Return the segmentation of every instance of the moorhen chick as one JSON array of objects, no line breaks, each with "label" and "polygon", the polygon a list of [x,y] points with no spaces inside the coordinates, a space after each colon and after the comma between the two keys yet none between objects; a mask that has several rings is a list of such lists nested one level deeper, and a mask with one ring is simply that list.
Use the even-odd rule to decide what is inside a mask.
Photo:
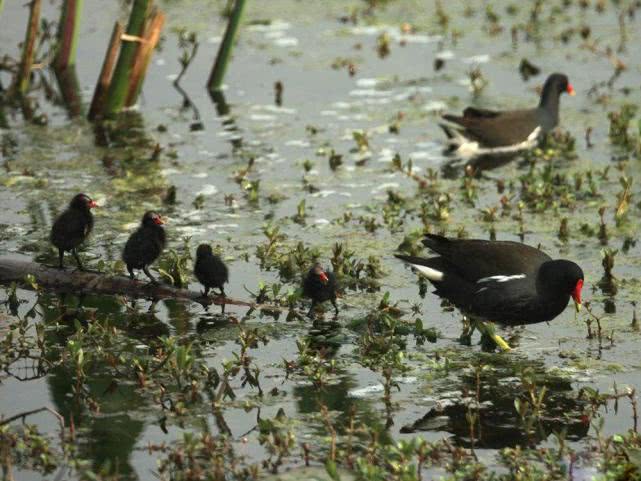
[{"label": "moorhen chick", "polygon": [[70,251],[74,257],[80,270],[84,269],[76,249],[83,243],[93,229],[94,220],[90,209],[98,206],[87,194],[79,193],[73,197],[66,210],[57,217],[52,226],[50,234],[50,240],[53,245],[58,248],[59,256],[59,268],[63,269],[63,257],[65,251]]},{"label": "moorhen chick", "polygon": [[336,317],[339,311],[336,301],[336,296],[337,286],[335,274],[324,270],[320,263],[316,263],[308,272],[303,282],[303,295],[313,300],[307,317],[312,317],[313,311],[317,304],[330,300],[335,310]]},{"label": "moorhen chick", "polygon": [[[219,289],[222,296],[226,297],[224,289],[224,284],[228,282],[228,269],[224,262],[218,255],[214,254],[211,246],[207,244],[200,244],[197,249],[196,254],[196,260],[194,266],[194,273],[199,282],[203,285],[204,289],[203,296],[207,297],[209,289],[214,288]],[[222,310],[224,314],[225,304],[222,303]]]},{"label": "moorhen chick", "polygon": [[126,243],[123,251],[122,258],[126,265],[131,279],[134,279],[134,269],[142,269],[153,284],[157,284],[156,280],[151,274],[148,269],[149,265],[155,261],[160,255],[165,247],[166,239],[166,235],[163,226],[165,222],[159,214],[153,211],[147,211],[144,215],[140,226],[129,238]]},{"label": "moorhen chick", "polygon": [[[576,264],[568,260],[554,260],[540,250],[517,242],[455,239],[451,239],[427,233],[422,243],[439,256],[427,258],[402,255],[395,256],[410,264],[433,284],[437,295],[448,300],[474,321],[495,321],[508,326],[537,323],[552,320],[562,312],[572,297],[578,311],[581,305],[581,291],[584,281],[583,270]],[[499,336],[489,335],[503,348],[509,348]]]},{"label": "moorhen chick", "polygon": [[559,122],[559,101],[561,93],[576,94],[566,75],[559,73],[554,73],[548,77],[543,87],[538,107],[531,109],[504,111],[497,111],[467,107],[463,112],[462,116],[447,114],[443,115],[443,119],[458,125],[439,124],[448,138],[449,152],[454,152],[462,157],[473,157],[483,154],[495,154],[508,153],[533,148],[537,143],[538,137],[549,132],[556,127]]}]

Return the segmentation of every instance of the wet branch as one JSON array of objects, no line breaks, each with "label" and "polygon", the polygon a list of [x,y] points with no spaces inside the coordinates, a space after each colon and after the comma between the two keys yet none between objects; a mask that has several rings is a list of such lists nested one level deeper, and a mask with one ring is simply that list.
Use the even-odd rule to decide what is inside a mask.
[{"label": "wet branch", "polygon": [[270,306],[219,296],[211,296],[206,298],[199,292],[176,288],[165,285],[154,285],[145,281],[133,280],[123,276],[92,272],[73,270],[63,270],[26,261],[0,257],[0,284],[7,284],[13,282],[23,283],[25,276],[32,274],[39,287],[63,292],[104,294],[113,295],[124,295],[136,298],[149,298],[157,300],[169,298],[190,300],[205,305],[234,305],[248,307],[252,309],[267,309],[271,311],[279,311],[284,309],[274,306]]}]

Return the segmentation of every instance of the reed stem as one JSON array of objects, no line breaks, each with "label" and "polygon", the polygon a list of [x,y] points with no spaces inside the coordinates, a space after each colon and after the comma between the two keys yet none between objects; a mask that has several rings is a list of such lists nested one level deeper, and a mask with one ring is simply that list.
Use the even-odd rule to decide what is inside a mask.
[{"label": "reed stem", "polygon": [[129,107],[135,104],[143,84],[146,71],[148,67],[153,52],[160,38],[160,34],[165,21],[165,14],[155,9],[144,31],[143,40],[138,47],[131,72],[128,91],[125,106]]},{"label": "reed stem", "polygon": [[75,64],[77,43],[80,21],[83,4],[83,0],[64,0],[62,7],[61,16],[58,29],[57,36],[58,43],[57,50],[53,65],[55,70],[60,71],[64,70],[69,66]]},{"label": "reed stem", "polygon": [[140,42],[143,36],[146,20],[152,4],[152,0],[134,0],[125,37],[120,50],[120,54],[110,83],[105,106],[104,113],[107,116],[116,114],[124,107],[127,100],[130,82],[130,77]]},{"label": "reed stem", "polygon": [[107,93],[110,85],[114,67],[121,43],[121,38],[124,30],[121,22],[116,22],[113,29],[110,41],[96,86],[88,115],[88,119],[91,121],[100,116],[103,111]]},{"label": "reed stem", "polygon": [[41,0],[32,0],[30,4],[30,12],[28,25],[24,43],[21,61],[14,86],[14,91],[20,94],[25,94],[29,89],[35,46],[39,28],[41,7]]},{"label": "reed stem", "polygon": [[227,67],[231,54],[235,37],[240,24],[241,19],[246,0],[236,0],[227,25],[217,56],[208,81],[208,91],[213,92],[220,91],[221,89]]}]

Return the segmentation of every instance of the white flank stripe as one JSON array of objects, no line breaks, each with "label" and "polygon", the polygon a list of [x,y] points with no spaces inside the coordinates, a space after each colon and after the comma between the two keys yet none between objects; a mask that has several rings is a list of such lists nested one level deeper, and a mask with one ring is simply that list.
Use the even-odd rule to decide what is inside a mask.
[{"label": "white flank stripe", "polygon": [[410,264],[422,275],[426,277],[432,281],[441,281],[443,278],[443,272],[422,265]]},{"label": "white flank stripe", "polygon": [[463,136],[460,132],[456,131],[456,136],[449,140],[449,144],[456,147],[456,153],[463,159],[467,159],[478,156],[485,155],[495,155],[515,153],[524,150],[529,150],[536,147],[539,135],[541,132],[541,127],[537,126],[529,135],[526,140],[513,145],[490,148],[481,147],[478,142],[469,139]]},{"label": "white flank stripe", "polygon": [[478,283],[493,282],[493,281],[501,283],[506,282],[513,280],[526,278],[526,274],[519,274],[515,275],[508,276],[504,275],[498,275],[482,278],[475,282]]}]

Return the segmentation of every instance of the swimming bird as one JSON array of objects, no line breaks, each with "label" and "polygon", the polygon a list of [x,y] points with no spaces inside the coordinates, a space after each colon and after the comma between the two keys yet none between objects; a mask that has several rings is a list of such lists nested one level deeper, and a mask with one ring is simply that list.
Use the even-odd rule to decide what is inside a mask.
[{"label": "swimming bird", "polygon": [[79,193],[72,198],[66,210],[61,213],[56,219],[53,224],[50,233],[50,240],[53,245],[58,248],[59,256],[59,268],[63,269],[63,257],[65,251],[70,251],[74,257],[80,270],[83,270],[83,266],[77,252],[77,248],[84,242],[91,232],[94,224],[94,220],[91,209],[97,206],[96,202],[84,193]]},{"label": "swimming bird", "polygon": [[[584,282],[584,272],[575,262],[562,259],[554,260],[539,249],[518,242],[456,239],[452,239],[428,233],[423,240],[423,244],[438,255],[430,258],[402,255],[395,256],[409,264],[430,281],[435,288],[434,294],[446,299],[474,321],[492,321],[509,326],[537,323],[554,319],[564,310],[572,297],[578,310],[581,305],[581,292]],[[504,341],[496,335],[495,342],[505,349]]]},{"label": "swimming bird", "polygon": [[166,234],[163,226],[165,222],[159,214],[153,211],[147,211],[143,216],[140,227],[132,234],[127,241],[123,250],[122,258],[126,265],[131,279],[135,278],[134,269],[142,269],[153,284],[157,284],[156,280],[151,274],[148,269],[149,265],[153,263],[160,255],[164,249],[166,241]]},{"label": "swimming bird", "polygon": [[575,91],[565,74],[555,73],[548,77],[543,87],[538,107],[530,109],[499,111],[467,107],[461,116],[449,114],[443,115],[443,119],[453,124],[439,124],[448,138],[448,152],[463,158],[473,158],[480,155],[491,155],[510,154],[535,147],[540,137],[554,129],[559,124],[559,102],[561,94],[575,95]]},{"label": "swimming bird", "polygon": [[335,310],[336,317],[339,311],[336,301],[336,296],[337,286],[335,274],[324,270],[321,264],[316,263],[308,272],[303,282],[303,295],[313,300],[309,311],[307,315],[311,317],[317,304],[330,300]]}]

